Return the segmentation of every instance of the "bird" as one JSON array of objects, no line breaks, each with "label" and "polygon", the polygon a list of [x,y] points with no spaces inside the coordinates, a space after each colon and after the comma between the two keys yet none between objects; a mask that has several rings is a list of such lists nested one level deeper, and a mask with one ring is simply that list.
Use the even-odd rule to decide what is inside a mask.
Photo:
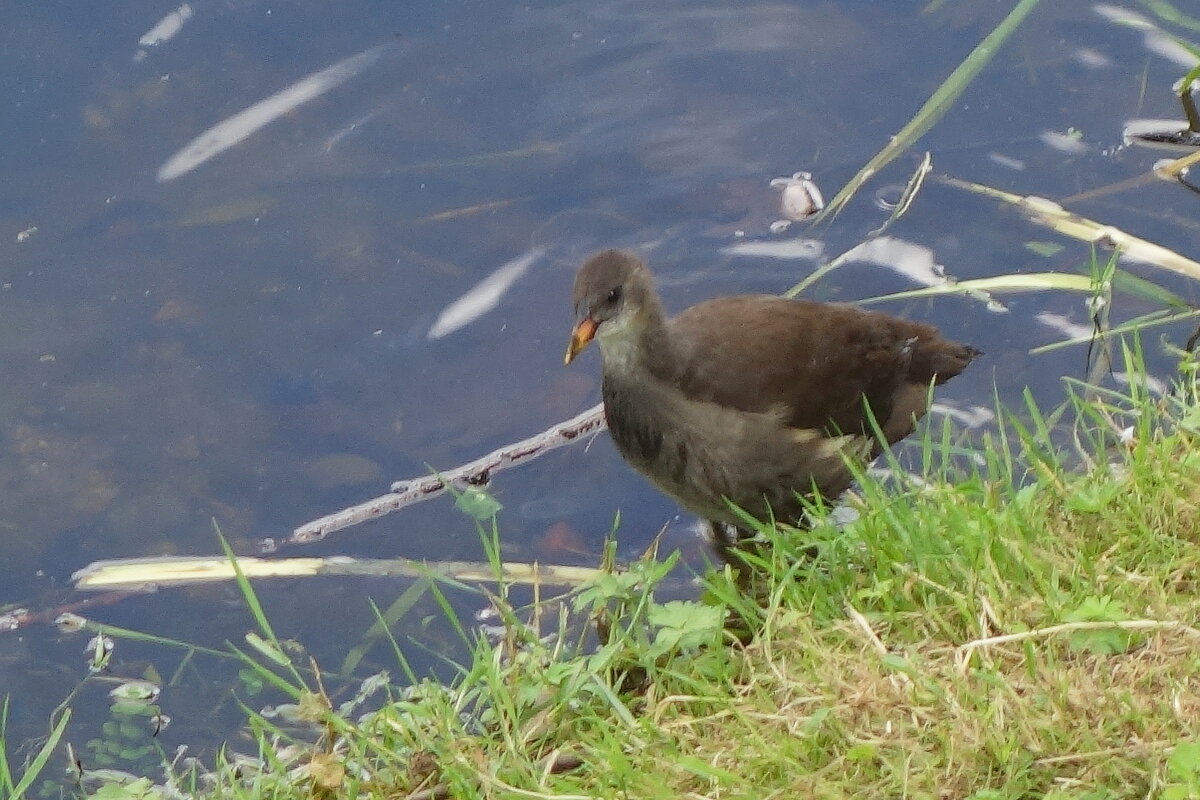
[{"label": "bird", "polygon": [[932,387],[952,379],[983,353],[978,349],[943,337],[934,326],[848,305],[756,294],[715,297],[668,317],[648,266],[632,251],[608,248],[585,259],[572,286],[575,323],[563,361],[568,365],[595,339],[601,352],[603,412],[614,444],[626,461],[660,490],[709,523],[713,543],[727,564],[739,543],[754,537],[745,515],[807,528],[807,509],[815,498],[834,502],[855,480],[847,461],[866,462],[913,431],[917,420],[928,411]]}]

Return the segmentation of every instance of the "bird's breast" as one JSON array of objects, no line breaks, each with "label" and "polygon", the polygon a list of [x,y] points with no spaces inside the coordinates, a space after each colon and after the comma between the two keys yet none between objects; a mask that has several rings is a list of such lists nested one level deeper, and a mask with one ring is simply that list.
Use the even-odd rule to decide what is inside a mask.
[{"label": "bird's breast", "polygon": [[606,375],[603,384],[602,393],[606,418],[611,436],[619,452],[637,468],[644,471],[656,464],[662,452],[665,426],[658,417],[662,410],[656,407],[652,400],[639,391],[634,383],[612,378]]}]

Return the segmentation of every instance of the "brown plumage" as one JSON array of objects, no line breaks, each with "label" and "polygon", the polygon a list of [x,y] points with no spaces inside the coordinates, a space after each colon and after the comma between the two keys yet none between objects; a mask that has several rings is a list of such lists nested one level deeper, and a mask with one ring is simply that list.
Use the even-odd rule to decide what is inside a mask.
[{"label": "brown plumage", "polygon": [[842,454],[863,459],[877,455],[884,445],[872,433],[867,408],[871,409],[889,445],[905,437],[927,410],[930,387],[958,375],[980,352],[972,347],[945,339],[934,327],[844,305],[785,299],[768,295],[741,295],[707,300],[668,319],[645,264],[628,251],[607,250],[591,256],[579,270],[573,287],[577,324],[565,359],[568,364],[595,336],[602,351],[605,414],[615,445],[631,465],[689,510],[713,522],[714,538],[722,544],[721,522],[743,529],[746,523],[730,508],[730,502],[755,516],[803,525],[804,497],[837,498],[853,481]]}]

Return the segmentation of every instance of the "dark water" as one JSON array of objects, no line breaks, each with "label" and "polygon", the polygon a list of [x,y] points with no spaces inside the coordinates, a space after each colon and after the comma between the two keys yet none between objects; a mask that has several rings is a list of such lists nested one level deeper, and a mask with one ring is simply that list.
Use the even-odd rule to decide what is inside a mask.
[{"label": "dark water", "polygon": [[[646,248],[672,309],[730,291],[782,291],[807,275],[817,261],[731,255],[736,243],[817,238],[827,260],[864,240],[885,218],[875,196],[894,197],[917,162],[913,155],[886,169],[830,224],[771,235],[779,198],[769,179],[809,169],[830,196],[912,113],[1007,10],[1008,3],[961,0],[922,14],[917,3],[284,3],[200,1],[174,36],[153,46],[138,40],[177,5],[135,2],[106,7],[50,2],[9,8],[1,35],[0,292],[2,392],[0,398],[0,604],[44,609],[71,602],[70,573],[94,559],[218,551],[212,519],[242,553],[312,518],[383,492],[391,480],[451,467],[580,412],[599,398],[596,355],[563,369],[570,281],[580,258],[601,245]],[[1180,117],[1169,87],[1187,69],[1148,49],[1141,33],[1113,24],[1088,2],[1045,3],[921,144],[941,172],[1018,193],[1061,198],[1143,174],[1161,154],[1119,147],[1127,117]],[[703,557],[675,506],[626,469],[604,437],[502,475],[494,486],[508,558],[591,564],[618,508],[622,556],[637,555],[666,521],[694,565]],[[1086,373],[1083,347],[1032,358],[1027,349],[1062,337],[1039,313],[1087,323],[1082,296],[1044,293],[1006,297],[1007,314],[959,297],[887,305],[985,349],[989,355],[939,395],[950,408],[990,407],[994,387],[1012,403],[1027,385],[1046,404],[1062,398],[1061,376]],[[985,200],[932,182],[887,235],[923,248],[958,278],[1082,267],[1090,251]],[[332,669],[372,623],[368,599],[387,607],[408,581],[336,579],[260,584],[261,597],[280,635],[301,640]],[[83,638],[36,626],[0,635],[0,690],[13,698],[8,724],[14,741],[44,731],[49,712],[84,675]],[[288,553],[475,560],[483,555],[472,521],[443,498]],[[214,586],[131,599],[87,613],[105,622],[217,648],[253,627],[233,587]],[[1075,205],[1071,209],[1194,256],[1197,196],[1152,180]],[[240,717],[228,694],[231,667],[199,658],[182,669],[160,703],[177,722],[159,737],[164,747],[226,735]],[[212,126],[341,61],[311,81],[334,84],[203,161],[172,158]],[[811,295],[849,300],[913,287],[909,277],[863,262],[833,273]],[[396,630],[422,643],[408,654],[419,671],[434,670],[453,640],[427,597]],[[476,319],[436,323],[447,306],[505,265],[523,257],[528,267]],[[119,642],[114,673],[173,675],[182,656],[159,646]],[[106,717],[105,686],[84,689],[72,741],[83,742]],[[1153,267],[1126,265],[1194,301],[1195,287]],[[1153,310],[1147,301],[1119,297],[1116,321]],[[1072,152],[1049,146],[1045,133],[1077,131]],[[1152,367],[1170,373],[1156,333],[1147,342]],[[376,649],[361,670],[394,665],[385,647]],[[467,616],[482,604],[478,596],[451,596]],[[1055,255],[1035,255],[1029,242],[1061,243]],[[1189,329],[1162,329],[1178,344]]]}]

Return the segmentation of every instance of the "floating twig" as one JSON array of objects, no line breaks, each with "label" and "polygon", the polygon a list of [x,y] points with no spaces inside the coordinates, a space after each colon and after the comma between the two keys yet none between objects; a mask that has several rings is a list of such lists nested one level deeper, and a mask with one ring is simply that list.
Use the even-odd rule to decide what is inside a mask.
[{"label": "floating twig", "polygon": [[35,611],[25,608],[15,608],[0,614],[0,633],[19,630],[34,624],[47,624],[52,623],[63,614],[73,613],[90,608],[111,605],[121,602],[132,594],[127,591],[109,591],[104,594],[86,598],[39,611]]},{"label": "floating twig", "polygon": [[[322,558],[263,559],[239,556],[237,566],[247,578],[298,578],[322,575],[399,576],[418,578],[434,576],[462,582],[503,582],[511,584],[574,587],[595,579],[603,570],[565,565],[511,562],[491,563],[447,561],[421,561],[403,558],[389,559],[358,559],[342,556]],[[148,592],[163,588],[234,580],[235,568],[229,559],[215,556],[175,557],[168,556],[119,559],[93,562],[72,574],[76,589],[88,591]]]}]

